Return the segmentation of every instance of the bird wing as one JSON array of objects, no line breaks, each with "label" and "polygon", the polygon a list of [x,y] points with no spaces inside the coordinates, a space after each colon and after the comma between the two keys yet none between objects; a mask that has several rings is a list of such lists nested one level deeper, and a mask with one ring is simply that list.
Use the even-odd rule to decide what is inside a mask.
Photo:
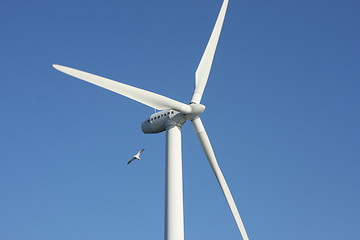
[{"label": "bird wing", "polygon": [[128,161],[127,164],[129,164],[137,158],[134,157]]},{"label": "bird wing", "polygon": [[138,156],[146,149],[143,149],[139,151],[136,155]]}]

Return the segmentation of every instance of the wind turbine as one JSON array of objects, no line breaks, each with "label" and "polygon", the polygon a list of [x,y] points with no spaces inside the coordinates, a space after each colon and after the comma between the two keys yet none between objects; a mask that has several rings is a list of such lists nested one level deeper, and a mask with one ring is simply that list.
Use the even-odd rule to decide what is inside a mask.
[{"label": "wind turbine", "polygon": [[186,104],[152,92],[141,89],[76,69],[54,64],[53,67],[62,72],[104,88],[161,111],[153,114],[144,121],[141,126],[144,133],[157,133],[166,131],[166,173],[165,206],[165,240],[184,240],[183,202],[182,169],[181,130],[182,125],[188,120],[191,121],[203,149],[226,199],[237,224],[239,230],[243,239],[248,240],[247,234],[232,196],[227,184],[218,164],[209,139],[200,117],[206,107],[200,103],[210,72],[215,52],[221,31],[227,8],[228,0],[224,0],[210,38],[195,74],[195,87],[190,104]]}]

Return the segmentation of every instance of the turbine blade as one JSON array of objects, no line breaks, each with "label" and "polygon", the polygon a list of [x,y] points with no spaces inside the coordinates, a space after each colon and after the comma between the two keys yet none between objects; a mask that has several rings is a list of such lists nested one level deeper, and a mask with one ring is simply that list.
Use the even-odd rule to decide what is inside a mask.
[{"label": "turbine blade", "polygon": [[191,121],[204,151],[220,186],[224,194],[233,215],[237,224],[239,230],[243,239],[243,240],[247,240],[249,239],[239,213],[230,191],[224,177],[218,164],[214,153],[211,144],[204,127],[200,118],[197,118]]},{"label": "turbine blade", "polygon": [[228,0],[224,0],[216,22],[208,43],[202,57],[198,67],[195,74],[195,87],[191,102],[200,103],[204,90],[205,89],[210,72],[213,60],[217,45],[220,35],[228,4]]},{"label": "turbine blade", "polygon": [[55,64],[54,63],[53,67],[58,70],[62,72],[93,84],[117,93],[124,96],[146,105],[159,110],[172,109],[187,114],[191,112],[191,108],[190,106],[180,102],[158,94],[128,85],[99,76],[82,71],[71,68]]}]

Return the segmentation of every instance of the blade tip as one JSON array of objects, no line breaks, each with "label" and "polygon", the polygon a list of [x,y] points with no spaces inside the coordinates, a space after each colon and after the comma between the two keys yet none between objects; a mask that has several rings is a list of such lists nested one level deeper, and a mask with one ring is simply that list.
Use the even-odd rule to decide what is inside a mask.
[{"label": "blade tip", "polygon": [[66,71],[70,70],[70,68],[68,67],[57,64],[52,64],[52,65],[56,70],[66,73]]},{"label": "blade tip", "polygon": [[52,64],[52,68],[53,67],[58,70],[59,70],[60,66],[61,65],[56,64]]}]

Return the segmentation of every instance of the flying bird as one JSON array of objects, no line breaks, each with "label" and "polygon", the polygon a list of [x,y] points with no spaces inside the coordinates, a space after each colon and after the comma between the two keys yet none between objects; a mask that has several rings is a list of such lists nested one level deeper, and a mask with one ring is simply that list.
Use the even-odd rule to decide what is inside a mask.
[{"label": "flying bird", "polygon": [[141,149],[143,150],[140,150],[137,154],[133,156],[133,158],[128,161],[127,164],[129,164],[136,159],[138,160],[142,159],[140,158],[140,154],[146,149]]}]

